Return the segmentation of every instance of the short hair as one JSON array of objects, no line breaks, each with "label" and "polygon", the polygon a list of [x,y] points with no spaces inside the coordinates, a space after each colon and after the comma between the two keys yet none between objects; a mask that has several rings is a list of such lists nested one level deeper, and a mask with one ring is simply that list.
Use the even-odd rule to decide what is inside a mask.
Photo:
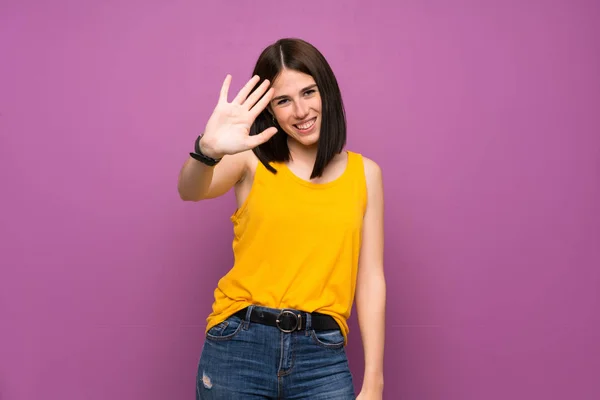
[{"label": "short hair", "polygon": [[[341,153],[346,143],[346,117],[340,90],[335,76],[330,66],[321,52],[308,42],[295,38],[284,38],[270,45],[262,51],[257,61],[252,76],[258,75],[261,82],[267,79],[272,83],[284,69],[297,71],[311,76],[315,81],[318,87],[322,103],[321,110],[321,124],[316,159],[310,179],[321,176],[325,168],[335,155]],[[255,120],[250,131],[251,136],[257,134],[270,127],[278,127],[278,132],[266,142],[253,149],[254,153],[267,169],[274,173],[277,171],[268,163],[273,161],[280,162],[290,161],[290,154],[287,142],[288,135],[278,126],[266,108]],[[253,90],[259,87],[259,82]]]}]

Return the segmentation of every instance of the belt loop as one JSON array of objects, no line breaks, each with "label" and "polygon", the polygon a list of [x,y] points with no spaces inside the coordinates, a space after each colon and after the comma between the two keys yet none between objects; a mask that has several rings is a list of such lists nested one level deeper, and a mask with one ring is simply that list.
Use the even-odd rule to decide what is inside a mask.
[{"label": "belt loop", "polygon": [[312,328],[312,317],[311,313],[307,312],[306,314],[305,312],[305,336],[309,336]]},{"label": "belt loop", "polygon": [[247,307],[246,314],[244,321],[243,322],[245,331],[246,329],[247,331],[250,325],[251,317],[252,312],[254,308],[254,305],[251,305]]}]

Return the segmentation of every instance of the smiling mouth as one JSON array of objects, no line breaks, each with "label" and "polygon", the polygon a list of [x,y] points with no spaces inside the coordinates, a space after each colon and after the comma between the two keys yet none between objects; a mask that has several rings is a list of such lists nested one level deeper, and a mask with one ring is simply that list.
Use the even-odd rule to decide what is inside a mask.
[{"label": "smiling mouth", "polygon": [[305,131],[311,129],[314,125],[316,121],[316,117],[313,118],[307,121],[303,122],[299,124],[293,124],[295,125],[293,126],[302,131]]}]

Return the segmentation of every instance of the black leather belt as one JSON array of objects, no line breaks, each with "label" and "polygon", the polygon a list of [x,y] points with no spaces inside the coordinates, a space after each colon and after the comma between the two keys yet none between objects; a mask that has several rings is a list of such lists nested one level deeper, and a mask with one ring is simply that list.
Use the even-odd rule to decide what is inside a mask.
[{"label": "black leather belt", "polygon": [[[277,327],[283,332],[289,333],[302,330],[306,328],[307,314],[309,313],[289,310],[282,310],[278,312],[270,312],[263,309],[258,309],[254,308],[250,316],[250,322]],[[340,328],[334,318],[328,315],[317,313],[310,313],[311,321],[311,329],[318,331],[329,330],[336,330]],[[246,318],[247,308],[245,308],[233,314],[243,320]]]}]

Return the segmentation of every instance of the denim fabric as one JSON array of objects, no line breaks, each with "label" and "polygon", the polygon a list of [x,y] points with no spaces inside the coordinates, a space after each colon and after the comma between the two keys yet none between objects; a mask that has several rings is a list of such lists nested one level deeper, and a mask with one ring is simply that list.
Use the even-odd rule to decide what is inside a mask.
[{"label": "denim fabric", "polygon": [[234,316],[212,328],[207,332],[198,367],[196,398],[205,400],[258,399],[281,399],[346,400],[355,399],[353,384],[344,346],[344,338],[340,330],[315,332],[310,325],[310,320],[306,321],[306,329],[290,333],[284,333],[275,327],[249,322],[250,309],[263,310],[274,310],[263,307],[250,307],[245,320]]}]

